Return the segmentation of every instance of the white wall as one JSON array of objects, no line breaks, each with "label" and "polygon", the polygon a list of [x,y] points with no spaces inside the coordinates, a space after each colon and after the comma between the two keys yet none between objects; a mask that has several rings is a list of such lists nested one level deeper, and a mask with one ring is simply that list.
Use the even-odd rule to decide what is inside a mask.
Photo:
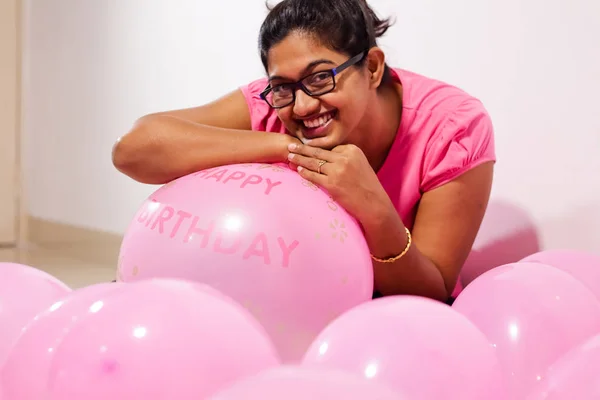
[{"label": "white wall", "polygon": [[[235,0],[221,3],[192,0],[104,0],[99,2],[72,0],[28,0],[25,52],[26,80],[25,160],[29,211],[35,216],[122,234],[139,204],[155,188],[134,183],[114,170],[109,154],[114,140],[128,129],[136,118],[147,112],[202,104],[263,74],[255,44],[258,30],[265,13],[264,0]],[[497,132],[498,163],[493,199],[503,211],[488,218],[478,242],[480,247],[530,223],[544,247],[571,247],[598,251],[600,247],[600,159],[596,157],[600,148],[600,83],[600,3],[596,0],[501,0],[416,1],[374,0],[370,1],[381,14],[395,14],[397,22],[382,43],[392,65],[451,82],[482,98],[493,116]],[[513,219],[525,214],[527,221]]]}]

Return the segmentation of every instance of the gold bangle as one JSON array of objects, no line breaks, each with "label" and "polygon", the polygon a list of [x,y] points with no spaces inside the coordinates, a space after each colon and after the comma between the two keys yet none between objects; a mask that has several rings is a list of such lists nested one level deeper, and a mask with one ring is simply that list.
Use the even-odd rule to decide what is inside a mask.
[{"label": "gold bangle", "polygon": [[404,256],[409,250],[411,246],[412,242],[412,239],[411,234],[408,228],[405,228],[407,234],[408,240],[407,244],[405,248],[401,253],[396,256],[389,258],[385,259],[381,259],[376,257],[371,254],[372,259],[378,262],[383,263],[392,263],[398,260]]}]

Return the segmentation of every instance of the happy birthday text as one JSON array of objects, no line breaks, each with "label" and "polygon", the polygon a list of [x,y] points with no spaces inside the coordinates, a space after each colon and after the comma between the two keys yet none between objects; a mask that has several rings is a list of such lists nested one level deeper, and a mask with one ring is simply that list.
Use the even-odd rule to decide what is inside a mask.
[{"label": "happy birthday text", "polygon": [[242,189],[252,187],[259,187],[263,190],[265,195],[270,195],[274,189],[283,183],[280,181],[274,181],[256,174],[247,173],[242,171],[236,170],[231,171],[227,168],[212,168],[214,169],[204,170],[196,173],[192,176],[202,178],[206,180],[214,180],[223,184],[233,184],[238,185]]},{"label": "happy birthday text", "polygon": [[201,249],[206,249],[216,253],[239,256],[244,260],[260,258],[265,265],[275,264],[287,269],[290,265],[290,260],[300,244],[298,240],[287,240],[281,236],[270,236],[263,232],[258,232],[243,236],[239,233],[229,230],[225,235],[223,231],[217,228],[217,222],[213,219],[198,216],[183,210],[177,210],[173,207],[154,202],[157,206],[154,210],[149,206],[144,207],[135,220],[149,229],[167,237],[171,240],[177,240],[194,245]]}]

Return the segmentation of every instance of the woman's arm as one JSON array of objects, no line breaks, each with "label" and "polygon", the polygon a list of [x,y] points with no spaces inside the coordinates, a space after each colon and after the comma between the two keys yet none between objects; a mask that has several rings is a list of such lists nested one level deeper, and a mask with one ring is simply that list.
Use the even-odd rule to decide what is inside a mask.
[{"label": "woman's arm", "polygon": [[[424,296],[446,301],[454,289],[462,267],[470,252],[487,207],[490,195],[493,177],[493,162],[488,162],[474,168],[450,182],[423,195],[421,199],[412,233],[412,245],[406,255],[393,263],[384,263],[374,262],[374,268],[376,289],[383,295],[408,294]],[[364,222],[365,236],[372,252],[378,258],[385,259],[401,253],[407,245],[407,235],[404,225],[391,203],[378,206],[373,218]]]},{"label": "woman's arm", "polygon": [[212,103],[199,107],[152,114],[140,118],[129,132],[118,140],[113,148],[113,163],[118,170],[138,181],[151,184],[162,184],[196,171],[221,165],[249,162],[282,162],[286,160],[288,144],[296,140],[293,137],[277,133],[259,132],[251,132],[250,114],[243,94],[238,90]]},{"label": "woman's arm", "polygon": [[[446,301],[455,286],[461,269],[471,249],[483,218],[491,192],[494,161],[489,161],[481,164],[458,176],[451,181],[424,194],[421,199],[412,231],[412,243],[407,253],[396,261],[391,263],[374,262],[375,289],[383,295],[413,294]],[[380,183],[362,151],[354,145],[341,145],[330,151],[296,143],[290,149],[289,159],[292,165],[297,166],[300,174],[306,179],[326,189],[332,197],[361,223],[372,255],[380,259],[388,259],[401,254],[407,246],[408,236],[405,227],[392,202]],[[319,160],[327,161],[320,168]]]}]

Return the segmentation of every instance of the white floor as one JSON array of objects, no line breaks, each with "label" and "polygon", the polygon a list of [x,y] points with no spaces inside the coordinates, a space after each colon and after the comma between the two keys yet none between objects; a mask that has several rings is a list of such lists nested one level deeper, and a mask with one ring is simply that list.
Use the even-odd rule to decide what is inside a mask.
[{"label": "white floor", "polygon": [[115,277],[116,273],[116,269],[114,265],[110,264],[101,264],[87,260],[74,259],[67,256],[60,249],[44,248],[31,248],[26,250],[9,248],[0,248],[0,262],[14,262],[36,267],[49,273],[62,281],[69,286],[74,289],[90,285],[96,283],[112,281]]}]

